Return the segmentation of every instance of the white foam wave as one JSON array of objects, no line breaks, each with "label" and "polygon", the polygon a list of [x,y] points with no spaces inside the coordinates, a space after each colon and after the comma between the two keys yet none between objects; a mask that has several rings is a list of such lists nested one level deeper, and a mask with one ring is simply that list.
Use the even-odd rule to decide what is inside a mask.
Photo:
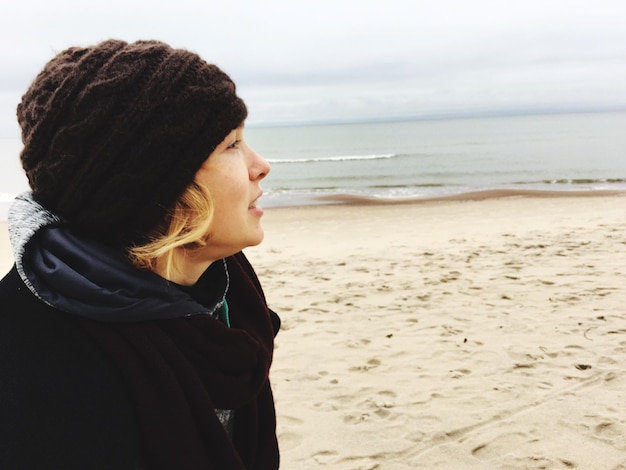
[{"label": "white foam wave", "polygon": [[268,162],[272,164],[289,163],[304,163],[327,162],[362,160],[367,160],[388,159],[396,157],[398,156],[395,154],[376,154],[372,155],[364,155],[342,156],[321,157],[300,159],[268,159]]}]

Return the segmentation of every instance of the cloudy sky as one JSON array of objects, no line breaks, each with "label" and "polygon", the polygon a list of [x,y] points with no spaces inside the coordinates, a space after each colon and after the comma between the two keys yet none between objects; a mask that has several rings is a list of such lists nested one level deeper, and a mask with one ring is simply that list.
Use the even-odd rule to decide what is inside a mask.
[{"label": "cloudy sky", "polygon": [[111,37],[129,40],[153,38],[194,51],[225,69],[233,78],[250,109],[249,123],[262,124],[365,119],[418,118],[527,112],[626,109],[626,0],[527,0],[523,1],[457,0],[171,0],[111,0],[92,3],[84,0],[20,0],[0,7],[0,137],[18,137],[14,108],[30,82],[52,55],[69,46],[92,44]]}]

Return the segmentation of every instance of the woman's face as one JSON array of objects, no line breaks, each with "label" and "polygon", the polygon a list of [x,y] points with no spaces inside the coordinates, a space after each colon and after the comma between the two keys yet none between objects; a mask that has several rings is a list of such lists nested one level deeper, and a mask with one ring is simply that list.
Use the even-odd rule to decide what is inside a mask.
[{"label": "woman's face", "polygon": [[270,171],[269,163],[258,154],[244,141],[243,126],[240,127],[230,132],[205,161],[196,174],[195,181],[203,185],[209,190],[214,202],[214,214],[207,246],[203,250],[203,256],[215,260],[234,254],[249,246],[257,245],[263,240],[264,232],[260,222],[263,212],[257,201],[262,194],[260,182]]}]

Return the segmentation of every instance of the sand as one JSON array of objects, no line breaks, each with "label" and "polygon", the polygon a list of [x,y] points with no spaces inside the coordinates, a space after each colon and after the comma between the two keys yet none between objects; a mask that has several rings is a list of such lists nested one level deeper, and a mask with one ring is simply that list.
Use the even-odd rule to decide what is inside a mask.
[{"label": "sand", "polygon": [[262,246],[246,250],[262,281],[271,307],[281,314],[283,321],[271,376],[275,392],[283,463],[285,469],[513,469],[547,468],[626,469],[626,197],[510,197],[498,199],[429,202],[420,204],[313,207],[268,210],[264,219],[267,237]]},{"label": "sand", "polygon": [[[260,246],[246,250],[264,286],[270,305],[283,319],[271,376],[276,400],[283,469],[626,469],[626,196],[531,197],[527,195],[389,205],[338,205],[267,209],[264,218],[266,241]],[[11,263],[5,238],[1,241],[0,259],[5,270]]]}]

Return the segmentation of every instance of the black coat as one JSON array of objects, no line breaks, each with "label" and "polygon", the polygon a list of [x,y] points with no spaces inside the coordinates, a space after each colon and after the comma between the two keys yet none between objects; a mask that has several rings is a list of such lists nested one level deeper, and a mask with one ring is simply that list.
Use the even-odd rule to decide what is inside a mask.
[{"label": "black coat", "polygon": [[130,396],[118,371],[111,361],[82,329],[74,317],[58,311],[39,300],[26,288],[14,267],[0,282],[0,468],[4,470],[59,469],[117,469],[122,470],[139,468],[137,425]]},{"label": "black coat", "polygon": [[[272,358],[273,338],[279,326],[278,317],[267,309],[264,296],[255,274],[243,253],[226,259],[232,284],[226,297],[232,313],[232,330],[206,315],[130,323],[103,323],[64,313],[46,305],[29,291],[14,267],[0,283],[0,469],[171,469],[274,469],[278,467],[278,450],[275,432],[275,413],[268,373]],[[215,408],[235,409],[235,431],[231,441],[215,414]]]}]

